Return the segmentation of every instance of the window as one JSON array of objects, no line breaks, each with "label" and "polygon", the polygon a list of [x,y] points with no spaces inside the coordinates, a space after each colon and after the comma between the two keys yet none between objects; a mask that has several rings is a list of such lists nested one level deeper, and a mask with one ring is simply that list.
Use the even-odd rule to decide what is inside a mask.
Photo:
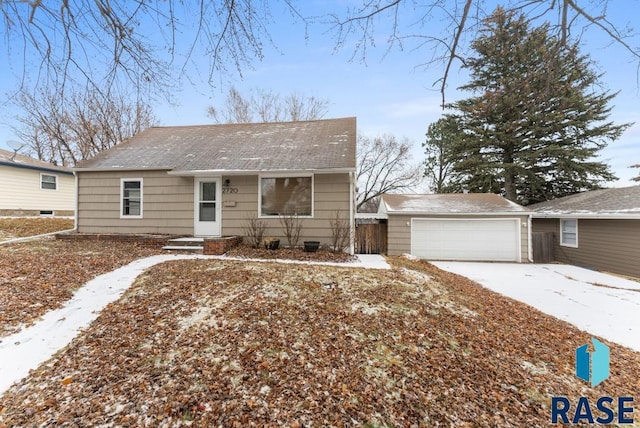
[{"label": "window", "polygon": [[142,187],[143,183],[141,178],[139,179],[121,179],[121,218],[142,218],[143,205],[142,194]]},{"label": "window", "polygon": [[275,216],[289,214],[304,216],[312,216],[313,181],[312,176],[299,176],[295,177],[260,177],[260,212],[261,216]]},{"label": "window", "polygon": [[560,245],[565,246],[578,248],[578,219],[560,219]]},{"label": "window", "polygon": [[57,176],[53,175],[43,174],[41,174],[41,189],[54,190],[58,189],[57,188]]}]

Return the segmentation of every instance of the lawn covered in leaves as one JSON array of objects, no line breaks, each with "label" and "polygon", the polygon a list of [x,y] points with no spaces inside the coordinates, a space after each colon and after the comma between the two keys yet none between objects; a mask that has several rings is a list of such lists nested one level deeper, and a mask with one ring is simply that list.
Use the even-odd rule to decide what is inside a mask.
[{"label": "lawn covered in leaves", "polygon": [[141,257],[157,254],[157,250],[141,248],[132,243],[58,241],[53,239],[40,239],[35,241],[0,246],[0,338],[15,332],[23,326],[29,325],[50,310],[58,308],[71,298],[75,290],[88,281],[101,274],[106,273],[125,265]]},{"label": "lawn covered in leaves", "polygon": [[16,238],[34,236],[54,232],[72,229],[74,226],[74,220],[66,218],[40,218],[25,217],[21,218],[0,218],[0,242],[11,239]]},{"label": "lawn covered in leaves", "polygon": [[600,396],[639,395],[640,354],[611,343],[611,377],[593,390],[573,375],[575,347],[587,342],[591,337],[560,321],[483,288],[469,280],[437,270],[427,263],[393,259],[393,271],[207,260],[169,262],[150,269],[116,302],[108,306],[94,323],[61,352],[0,398],[0,425],[12,426],[292,426],[549,426],[550,396],[561,395],[575,400],[584,394],[594,402]]}]

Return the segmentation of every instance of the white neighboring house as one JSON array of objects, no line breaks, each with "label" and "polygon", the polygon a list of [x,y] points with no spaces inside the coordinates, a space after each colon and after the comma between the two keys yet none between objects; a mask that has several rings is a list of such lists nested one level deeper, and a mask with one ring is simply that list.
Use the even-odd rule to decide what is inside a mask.
[{"label": "white neighboring house", "polygon": [[0,149],[0,215],[9,216],[30,216],[34,215],[63,216],[73,216],[75,212],[75,178],[71,169],[51,164],[9,151]]}]

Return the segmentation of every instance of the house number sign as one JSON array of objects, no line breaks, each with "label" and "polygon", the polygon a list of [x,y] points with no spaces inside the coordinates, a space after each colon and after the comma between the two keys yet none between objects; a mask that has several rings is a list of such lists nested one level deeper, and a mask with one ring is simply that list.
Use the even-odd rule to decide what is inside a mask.
[{"label": "house number sign", "polygon": [[223,187],[222,192],[224,194],[237,194],[238,192],[238,188],[232,187]]}]

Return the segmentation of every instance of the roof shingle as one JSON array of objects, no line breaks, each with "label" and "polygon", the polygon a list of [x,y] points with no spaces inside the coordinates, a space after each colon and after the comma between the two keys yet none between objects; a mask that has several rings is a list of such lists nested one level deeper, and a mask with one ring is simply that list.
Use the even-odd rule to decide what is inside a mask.
[{"label": "roof shingle", "polygon": [[165,169],[177,171],[199,171],[203,170],[226,171],[270,171],[336,169],[355,169],[356,137],[356,119],[352,118],[275,123],[232,124],[189,126],[152,127],[78,165],[79,169]]},{"label": "roof shingle", "polygon": [[45,171],[58,172],[66,174],[72,174],[71,169],[69,168],[59,166],[23,155],[17,154],[13,152],[1,149],[0,150],[0,164],[10,166],[14,166],[20,168],[25,168],[41,170]]},{"label": "roof shingle", "polygon": [[567,215],[586,216],[592,217],[605,216],[611,217],[640,216],[640,186],[631,186],[631,187],[603,189],[584,192],[528,206],[535,212],[534,216],[539,217],[547,217]]}]

